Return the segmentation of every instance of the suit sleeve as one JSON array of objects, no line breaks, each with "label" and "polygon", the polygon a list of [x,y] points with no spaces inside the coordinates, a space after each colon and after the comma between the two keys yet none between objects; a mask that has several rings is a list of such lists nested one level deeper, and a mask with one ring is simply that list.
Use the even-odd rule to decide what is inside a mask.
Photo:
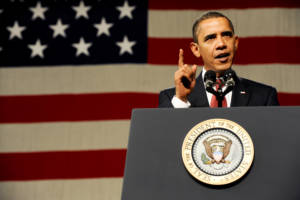
[{"label": "suit sleeve", "polygon": [[272,88],[272,89],[268,97],[267,104],[267,106],[278,106],[280,105],[278,100],[278,96],[277,92],[275,88]]},{"label": "suit sleeve", "polygon": [[161,108],[173,108],[173,106],[171,102],[173,95],[172,95],[168,92],[165,90],[161,92],[160,91],[159,98],[159,103],[158,107]]}]

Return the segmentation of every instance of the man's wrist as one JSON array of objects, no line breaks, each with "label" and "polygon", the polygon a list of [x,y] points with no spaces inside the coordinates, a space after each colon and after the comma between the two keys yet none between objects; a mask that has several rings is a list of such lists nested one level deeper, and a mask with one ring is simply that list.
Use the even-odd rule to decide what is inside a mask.
[{"label": "man's wrist", "polygon": [[186,98],[186,101],[181,100],[181,99],[176,96],[173,96],[172,100],[171,102],[174,108],[188,108],[192,105],[190,103]]},{"label": "man's wrist", "polygon": [[180,96],[176,94],[175,97],[186,103],[188,102],[188,101],[187,97],[183,96]]}]

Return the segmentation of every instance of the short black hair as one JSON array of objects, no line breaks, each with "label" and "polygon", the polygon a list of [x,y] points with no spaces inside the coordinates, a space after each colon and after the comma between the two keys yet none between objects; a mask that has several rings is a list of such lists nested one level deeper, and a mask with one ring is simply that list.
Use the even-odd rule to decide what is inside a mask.
[{"label": "short black hair", "polygon": [[229,22],[230,28],[231,28],[233,33],[234,33],[234,29],[233,25],[231,21],[228,17],[221,13],[217,12],[209,12],[203,15],[194,22],[193,27],[193,39],[195,43],[198,43],[197,33],[199,23],[207,19],[213,18],[217,18],[221,17],[225,18]]}]

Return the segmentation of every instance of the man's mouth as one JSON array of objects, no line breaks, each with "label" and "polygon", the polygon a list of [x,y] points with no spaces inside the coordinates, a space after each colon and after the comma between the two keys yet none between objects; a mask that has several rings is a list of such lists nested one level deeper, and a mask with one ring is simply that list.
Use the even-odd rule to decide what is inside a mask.
[{"label": "man's mouth", "polygon": [[214,58],[218,59],[227,57],[231,54],[229,53],[223,53],[218,55]]},{"label": "man's mouth", "polygon": [[214,58],[217,59],[222,63],[226,63],[228,60],[228,56],[229,58],[230,53],[223,53],[218,55]]}]

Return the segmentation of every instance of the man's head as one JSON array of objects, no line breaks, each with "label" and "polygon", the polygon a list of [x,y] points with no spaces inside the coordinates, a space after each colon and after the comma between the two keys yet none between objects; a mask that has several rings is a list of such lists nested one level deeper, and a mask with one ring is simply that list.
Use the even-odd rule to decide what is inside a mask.
[{"label": "man's head", "polygon": [[231,67],[238,44],[238,37],[234,33],[234,28],[231,21],[227,17],[220,13],[216,12],[209,12],[204,15],[194,22],[193,31],[194,42],[191,43],[190,46],[193,53],[196,57],[202,57],[204,64],[205,70],[212,70],[217,72],[217,75],[219,75],[223,72]]}]

